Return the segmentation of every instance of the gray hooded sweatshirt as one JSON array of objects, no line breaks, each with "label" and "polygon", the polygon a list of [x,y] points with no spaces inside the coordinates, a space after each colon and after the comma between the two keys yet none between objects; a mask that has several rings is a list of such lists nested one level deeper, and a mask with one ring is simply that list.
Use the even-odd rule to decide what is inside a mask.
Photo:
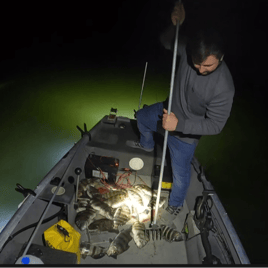
[{"label": "gray hooded sweatshirt", "polygon": [[[179,36],[178,48],[177,53],[180,57],[180,59],[174,83],[171,111],[176,115],[178,122],[176,130],[169,133],[183,141],[191,144],[194,142],[197,144],[202,135],[215,135],[220,133],[225,125],[230,114],[235,90],[233,80],[230,72],[224,60],[215,71],[205,76],[198,74],[196,70],[190,65],[188,63],[186,50],[187,38]],[[175,33],[176,27],[172,25],[160,36],[160,40],[163,46],[167,49],[173,50]],[[167,107],[168,99],[164,103],[164,107]]]}]

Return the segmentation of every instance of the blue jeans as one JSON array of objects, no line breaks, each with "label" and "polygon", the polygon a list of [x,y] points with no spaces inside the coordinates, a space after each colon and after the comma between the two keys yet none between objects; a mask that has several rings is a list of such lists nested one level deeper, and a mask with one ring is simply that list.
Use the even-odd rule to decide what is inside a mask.
[{"label": "blue jeans", "polygon": [[[189,187],[191,175],[191,163],[196,147],[196,143],[190,144],[186,143],[182,141],[176,137],[171,134],[173,133],[169,131],[167,144],[170,152],[170,156],[173,176],[173,183],[172,187],[169,201],[169,205],[178,207],[183,206],[184,201]],[[154,147],[155,143],[153,139],[153,132],[157,132],[158,128],[157,126],[157,122],[162,124],[162,119],[160,118],[163,114],[163,103],[161,102],[146,107],[138,111],[136,115],[137,119],[137,123],[140,133],[140,144],[145,148],[149,149]]]}]

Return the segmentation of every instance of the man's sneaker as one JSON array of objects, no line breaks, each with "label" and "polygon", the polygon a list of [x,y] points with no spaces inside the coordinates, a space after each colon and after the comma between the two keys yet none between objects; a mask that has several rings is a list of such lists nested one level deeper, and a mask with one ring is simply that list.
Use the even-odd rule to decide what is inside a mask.
[{"label": "man's sneaker", "polygon": [[[173,220],[174,221],[176,217],[182,209],[182,207],[178,207],[172,206],[169,205],[164,211],[162,208],[162,212],[161,215],[159,215],[160,220],[159,221],[161,225],[166,225],[173,228],[174,226]],[[160,211],[161,207],[159,210]]]},{"label": "man's sneaker", "polygon": [[127,140],[126,145],[133,148],[141,149],[147,152],[151,152],[155,149],[154,148],[148,149],[143,147],[139,142],[140,141],[128,141]]}]

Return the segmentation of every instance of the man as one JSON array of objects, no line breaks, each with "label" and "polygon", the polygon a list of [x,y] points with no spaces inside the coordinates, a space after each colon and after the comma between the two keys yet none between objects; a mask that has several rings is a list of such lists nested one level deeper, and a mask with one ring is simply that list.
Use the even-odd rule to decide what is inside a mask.
[{"label": "man", "polygon": [[[140,141],[132,143],[131,147],[138,148],[150,152],[154,150],[153,132],[159,131],[158,123],[161,122],[161,117],[163,114],[162,123],[163,130],[169,130],[167,143],[170,153],[173,177],[173,184],[168,205],[160,217],[160,223],[165,225],[174,226],[172,222],[181,210],[185,199],[190,182],[191,172],[191,162],[198,142],[202,135],[215,135],[221,132],[229,117],[232,105],[234,93],[234,86],[231,74],[223,59],[224,54],[222,41],[220,36],[214,29],[205,29],[197,32],[188,41],[179,35],[178,52],[180,59],[176,77],[175,77],[171,111],[169,116],[167,112],[167,101],[148,106],[138,111],[136,115],[138,127],[140,132]],[[185,18],[185,13],[183,5],[177,2],[171,15],[172,25],[161,35],[160,40],[166,49],[172,49],[174,42],[175,33],[177,21],[182,24]]]}]

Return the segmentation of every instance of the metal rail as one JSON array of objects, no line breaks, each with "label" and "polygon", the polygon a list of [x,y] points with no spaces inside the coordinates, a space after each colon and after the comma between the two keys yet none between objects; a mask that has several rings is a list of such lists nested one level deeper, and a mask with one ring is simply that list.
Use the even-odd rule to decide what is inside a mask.
[{"label": "metal rail", "polygon": [[[69,166],[77,152],[80,147],[88,142],[89,137],[90,136],[86,135],[70,149],[67,156],[62,158],[52,169],[43,179],[37,186],[35,190],[36,196],[31,195],[26,198],[24,203],[19,208],[15,213],[8,223],[4,228],[0,234],[0,253],[2,250],[2,248],[8,238],[12,233],[16,227],[18,223],[41,193],[42,193],[44,189],[50,181],[53,176],[62,168],[67,165]],[[39,221],[39,223],[34,232],[28,244],[30,247],[30,243],[42,221],[46,213],[44,213]],[[59,188],[62,183],[62,180],[58,186],[58,187],[53,196],[56,194]],[[25,256],[26,249],[23,254]],[[49,204],[46,209],[46,211],[49,207]],[[50,203],[52,203],[53,199],[52,200]],[[28,251],[28,246],[27,248]]]},{"label": "metal rail", "polygon": [[240,259],[242,265],[243,264],[250,264],[250,262],[246,253],[238,236],[229,218],[227,213],[224,208],[219,198],[215,192],[211,197],[215,206],[216,207],[223,222],[223,223],[228,231],[228,233],[236,251],[239,259]]}]

